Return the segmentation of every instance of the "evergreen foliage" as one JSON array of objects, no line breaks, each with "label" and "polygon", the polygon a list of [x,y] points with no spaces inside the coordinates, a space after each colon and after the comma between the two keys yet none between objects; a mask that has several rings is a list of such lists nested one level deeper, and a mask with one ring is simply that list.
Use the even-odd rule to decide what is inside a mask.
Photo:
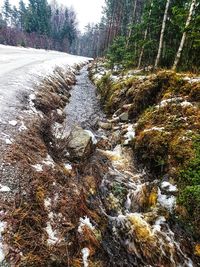
[{"label": "evergreen foliage", "polygon": [[77,28],[76,15],[73,9],[66,8],[59,6],[57,2],[53,1],[50,6],[46,0],[30,0],[26,6],[23,0],[19,0],[19,7],[11,6],[9,0],[5,0],[2,10],[2,14],[0,14],[0,43],[11,45],[20,45],[33,47],[37,48],[54,49],[61,51],[70,52],[73,43],[77,36]]},{"label": "evergreen foliage", "polygon": [[[179,70],[191,70],[195,72],[199,72],[200,60],[199,56],[200,50],[200,0],[147,0],[130,0],[124,1],[106,0],[103,16],[101,23],[96,25],[90,25],[85,34],[80,39],[80,54],[94,56],[107,54],[110,61],[111,66],[118,64],[127,67],[145,67],[149,66],[154,67],[170,68],[173,66],[180,44],[183,33],[186,32],[186,37],[178,66]],[[188,27],[185,26],[188,19],[192,3],[195,5],[192,11],[192,17]],[[87,46],[88,39],[94,46]],[[155,63],[158,56],[158,64]],[[98,39],[98,43],[93,41]],[[160,46],[160,56],[158,54]],[[163,38],[160,37],[163,32]]]}]

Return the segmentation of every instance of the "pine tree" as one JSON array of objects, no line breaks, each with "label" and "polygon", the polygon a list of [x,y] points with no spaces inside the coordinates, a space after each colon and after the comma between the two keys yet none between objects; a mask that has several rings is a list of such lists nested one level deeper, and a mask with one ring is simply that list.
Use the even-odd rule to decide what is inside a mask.
[{"label": "pine tree", "polygon": [[190,25],[192,18],[193,12],[195,8],[196,2],[196,0],[192,0],[191,3],[189,12],[185,27],[179,47],[178,51],[176,55],[173,67],[173,70],[176,70],[177,67],[180,59],[181,57],[182,52],[185,42],[187,34],[187,29]]},{"label": "pine tree", "polygon": [[24,31],[26,27],[25,25],[26,23],[26,18],[27,10],[25,5],[23,1],[24,0],[20,0],[19,3],[19,22],[21,30]]},{"label": "pine tree", "polygon": [[9,0],[5,0],[4,2],[3,9],[2,8],[3,12],[4,20],[7,22],[5,23],[10,23],[10,20],[12,11],[11,6]]}]

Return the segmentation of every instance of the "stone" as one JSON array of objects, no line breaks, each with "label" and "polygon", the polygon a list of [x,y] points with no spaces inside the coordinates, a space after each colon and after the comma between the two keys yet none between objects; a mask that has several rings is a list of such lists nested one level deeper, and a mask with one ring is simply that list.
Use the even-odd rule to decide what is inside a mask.
[{"label": "stone", "polygon": [[106,130],[111,130],[112,128],[112,123],[106,122],[100,122],[102,121],[98,122],[99,127]]},{"label": "stone", "polygon": [[83,160],[89,156],[90,156],[93,151],[94,147],[94,144],[93,144],[91,135],[86,131],[80,127],[76,126],[71,132],[69,136],[68,141],[67,148],[69,152],[69,158],[72,160]]},{"label": "stone", "polygon": [[119,117],[121,121],[125,122],[129,120],[129,117],[128,112],[125,112],[121,114],[120,113]]}]

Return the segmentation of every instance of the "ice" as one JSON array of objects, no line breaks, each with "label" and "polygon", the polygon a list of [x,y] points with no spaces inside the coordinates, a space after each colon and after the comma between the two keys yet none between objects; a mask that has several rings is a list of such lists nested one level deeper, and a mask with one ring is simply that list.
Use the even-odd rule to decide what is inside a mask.
[{"label": "ice", "polygon": [[85,132],[87,132],[92,139],[93,144],[97,144],[97,140],[93,133],[89,130],[85,130]]}]

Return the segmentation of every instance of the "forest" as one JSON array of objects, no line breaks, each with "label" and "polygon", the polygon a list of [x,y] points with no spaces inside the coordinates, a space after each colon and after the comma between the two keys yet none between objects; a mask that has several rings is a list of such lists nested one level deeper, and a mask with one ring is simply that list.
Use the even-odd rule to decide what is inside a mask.
[{"label": "forest", "polygon": [[77,39],[77,23],[75,11],[66,7],[61,6],[60,7],[56,1],[52,1],[50,5],[48,4],[46,0],[29,0],[27,7],[22,0],[20,0],[18,9],[16,6],[11,6],[9,0],[5,0],[0,17],[0,43],[5,45],[20,46],[62,51],[67,52],[71,52],[72,44]]},{"label": "forest", "polygon": [[108,56],[111,66],[118,65],[137,68],[146,67],[155,68],[159,67],[189,70],[195,72],[199,72],[200,34],[200,0],[125,0],[106,0],[105,5],[103,9],[101,22],[96,24],[88,24],[85,28],[85,33],[79,33],[78,26],[75,10],[60,6],[55,0],[49,4],[44,0],[30,0],[27,6],[20,0],[19,8],[10,5],[9,0],[5,0],[0,17],[0,43],[5,44],[50,49],[68,52],[91,57]]},{"label": "forest", "polygon": [[82,54],[88,54],[95,57],[104,55],[105,51],[108,55],[111,65],[117,64],[127,67],[138,67],[138,68],[150,66],[153,68],[162,67],[175,69],[178,67],[182,70],[191,70],[195,72],[199,71],[200,35],[200,0],[194,0],[126,0],[128,1],[120,0],[106,0],[106,2],[101,23],[94,25],[89,25],[80,42]]}]

